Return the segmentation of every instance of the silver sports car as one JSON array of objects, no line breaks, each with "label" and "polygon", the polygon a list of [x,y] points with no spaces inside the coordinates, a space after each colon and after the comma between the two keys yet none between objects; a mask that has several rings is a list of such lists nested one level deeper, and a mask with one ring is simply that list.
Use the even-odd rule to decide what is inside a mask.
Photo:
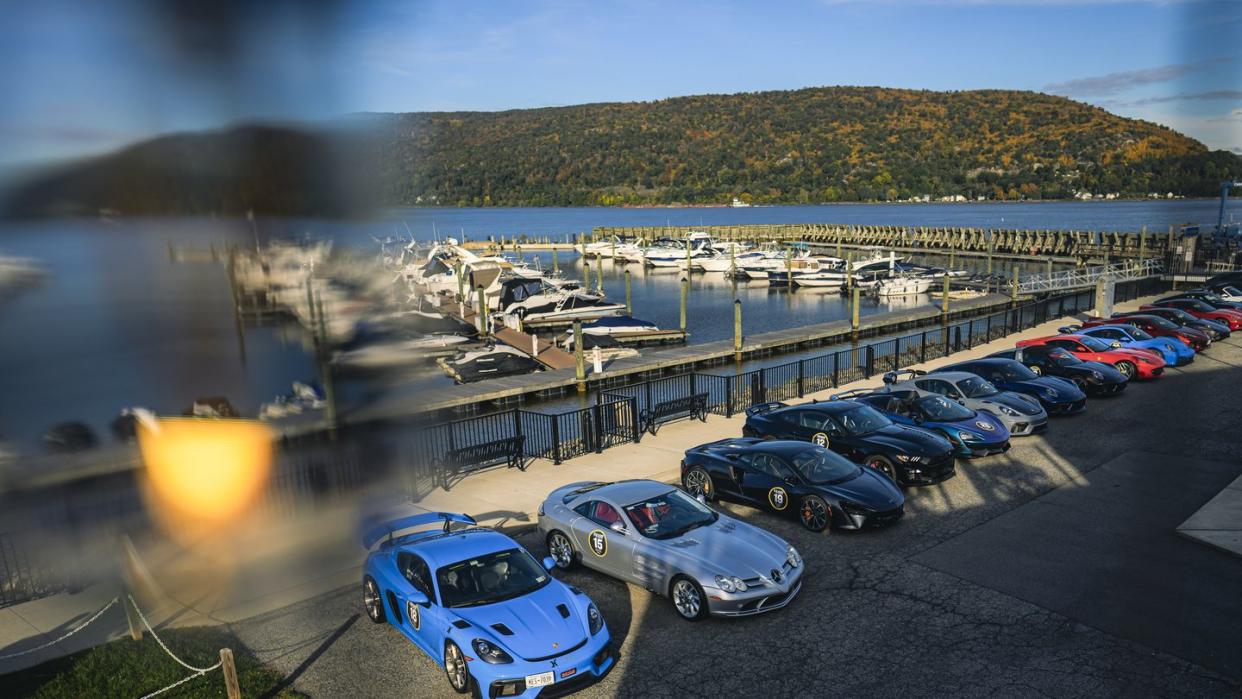
[{"label": "silver sports car", "polygon": [[538,525],[557,567],[565,569],[578,563],[671,598],[677,613],[687,620],[698,620],[708,615],[737,616],[757,614],[786,606],[800,590],[804,563],[797,551],[784,540],[764,530],[719,513],[673,486],[649,480],[631,480],[612,483],[584,482],[570,484],[554,490],[540,507]]},{"label": "silver sports car", "polygon": [[998,418],[1014,436],[1030,435],[1047,428],[1048,414],[1037,399],[1019,393],[998,390],[993,384],[973,373],[954,371],[931,374],[916,370],[888,371],[883,377],[884,383],[892,390],[912,389],[941,394],[960,403],[973,410],[986,412]]}]

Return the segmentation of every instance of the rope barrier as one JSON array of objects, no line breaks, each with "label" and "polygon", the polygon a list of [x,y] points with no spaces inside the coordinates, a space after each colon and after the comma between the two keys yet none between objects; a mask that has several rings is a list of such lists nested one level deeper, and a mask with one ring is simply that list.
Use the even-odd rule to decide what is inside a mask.
[{"label": "rope barrier", "polygon": [[119,597],[115,597],[86,621],[77,627],[59,637],[54,640],[36,647],[10,654],[0,656],[0,660],[6,660],[30,654],[50,647],[74,635],[88,626],[100,617],[115,604],[119,601]]},{"label": "rope barrier", "polygon": [[175,661],[193,673],[170,685],[145,695],[140,699],[149,699],[222,667],[223,661],[218,662],[210,667],[200,668],[187,663],[174,654],[156,633],[131,595],[126,595],[145,627],[161,648]]}]

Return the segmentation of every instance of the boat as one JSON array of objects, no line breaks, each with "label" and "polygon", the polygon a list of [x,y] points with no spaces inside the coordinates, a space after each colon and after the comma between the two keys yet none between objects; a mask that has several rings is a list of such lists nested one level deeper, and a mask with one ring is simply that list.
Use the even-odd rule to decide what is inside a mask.
[{"label": "boat", "polygon": [[747,208],[752,207],[750,203],[743,201],[737,197],[733,197],[731,202],[729,205],[730,208]]},{"label": "boat", "polygon": [[627,315],[601,318],[581,326],[583,333],[597,335],[608,335],[652,331],[659,330],[658,326],[653,322],[637,319]]},{"label": "boat", "polygon": [[934,278],[927,276],[903,274],[898,274],[877,281],[873,288],[876,295],[882,297],[915,295],[927,293],[930,289]]},{"label": "boat", "polygon": [[666,244],[648,248],[643,257],[645,264],[654,267],[685,268],[687,261],[697,257],[708,257],[711,253],[711,238],[707,233],[699,231],[691,231],[683,241],[670,241]]},{"label": "boat", "polygon": [[505,345],[493,345],[480,349],[463,352],[451,358],[439,358],[436,363],[457,383],[470,383],[492,378],[526,374],[542,370],[541,365],[524,352]]},{"label": "boat", "polygon": [[276,419],[305,413],[311,411],[324,409],[326,403],[322,390],[315,384],[310,384],[294,381],[290,392],[284,395],[276,397],[274,401],[262,404],[259,411],[259,420],[265,420]]},{"label": "boat", "polygon": [[728,251],[723,252],[717,251],[715,255],[696,258],[692,261],[692,266],[705,272],[719,272],[728,273],[747,264],[764,258],[765,252],[754,250],[746,250],[744,251],[736,251],[731,255]]},{"label": "boat", "polygon": [[589,320],[624,313],[625,305],[607,301],[602,295],[580,291],[565,291],[537,279],[510,278],[501,282],[499,292],[494,301],[489,299],[489,307],[503,315],[524,322],[539,321],[572,322],[576,320]]},{"label": "boat", "polygon": [[[588,334],[584,332],[583,337],[583,349],[588,361],[592,361],[597,353],[601,362],[606,362],[621,358],[625,358],[638,356],[639,352],[633,348],[623,346],[616,338],[605,334]],[[571,352],[575,351],[575,338],[571,332],[561,342],[562,347],[567,351]]]},{"label": "boat", "polygon": [[614,251],[625,249],[627,245],[632,245],[622,237],[615,235],[609,235],[604,240],[591,243],[585,243],[580,246],[580,253],[585,257],[591,257],[614,258]]},{"label": "boat", "polygon": [[331,360],[334,365],[344,368],[364,371],[390,369],[454,353],[458,346],[470,342],[471,338],[464,335],[446,334],[426,334],[405,337],[391,336],[386,339],[370,339],[366,342],[336,353]]}]

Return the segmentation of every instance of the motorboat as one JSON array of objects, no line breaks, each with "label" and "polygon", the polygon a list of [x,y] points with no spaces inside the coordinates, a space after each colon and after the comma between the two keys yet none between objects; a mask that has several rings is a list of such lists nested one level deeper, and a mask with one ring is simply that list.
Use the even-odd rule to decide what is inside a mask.
[{"label": "motorboat", "polygon": [[718,251],[713,255],[696,258],[692,259],[692,266],[705,272],[719,272],[728,273],[747,264],[764,258],[766,253],[755,250],[745,250],[732,253]]},{"label": "motorboat", "polygon": [[927,276],[904,274],[898,274],[877,281],[873,288],[876,295],[882,297],[915,295],[927,293],[930,289],[934,280],[932,277]]},{"label": "motorboat", "polygon": [[[589,362],[597,352],[601,361],[611,361],[615,359],[638,356],[639,352],[633,348],[624,346],[615,338],[609,335],[593,334],[584,333],[582,338],[584,354],[588,357]],[[575,351],[576,343],[575,338],[571,332],[562,339],[561,346],[567,351],[571,352]]]},{"label": "motorboat", "polygon": [[401,270],[400,275],[413,290],[417,289],[434,294],[455,293],[460,289],[471,290],[481,286],[487,291],[494,291],[495,284],[507,267],[512,267],[502,258],[487,258],[481,257],[458,245],[455,239],[449,238],[430,249],[426,260],[420,263],[410,263]]},{"label": "motorboat", "polygon": [[818,288],[839,288],[847,284],[850,277],[855,275],[847,269],[845,261],[839,258],[824,256],[817,256],[813,258],[818,264],[818,269],[810,269],[794,272],[793,283],[799,287]]},{"label": "motorboat", "polygon": [[609,316],[581,325],[583,333],[597,335],[609,335],[651,331],[659,330],[658,326],[653,322],[637,319],[627,315]]},{"label": "motorboat", "polygon": [[604,296],[583,291],[565,291],[538,279],[509,278],[501,282],[499,292],[494,299],[489,299],[489,307],[502,315],[525,322],[536,321],[548,321],[571,322],[575,320],[590,320],[624,313],[625,305],[607,301]]},{"label": "motorboat", "polygon": [[707,233],[699,231],[693,231],[688,233],[686,238],[681,241],[670,241],[670,244],[648,248],[644,255],[644,262],[648,265],[655,267],[685,268],[688,260],[692,260],[696,257],[706,257],[712,254],[710,247],[712,242],[710,237]]},{"label": "motorboat", "polygon": [[613,258],[615,252],[625,249],[634,244],[617,235],[609,235],[603,240],[591,243],[585,243],[581,245],[579,251],[585,257],[592,257]]},{"label": "motorboat", "polygon": [[471,337],[455,334],[427,334],[410,336],[392,335],[381,338],[370,338],[364,343],[354,343],[335,354],[332,360],[333,364],[342,368],[363,371],[375,371],[395,368],[455,353],[456,347],[471,341]]},{"label": "motorboat", "polygon": [[524,352],[505,345],[495,345],[480,349],[463,352],[452,358],[439,358],[436,363],[457,383],[470,383],[492,378],[526,374],[541,370],[541,365]]}]

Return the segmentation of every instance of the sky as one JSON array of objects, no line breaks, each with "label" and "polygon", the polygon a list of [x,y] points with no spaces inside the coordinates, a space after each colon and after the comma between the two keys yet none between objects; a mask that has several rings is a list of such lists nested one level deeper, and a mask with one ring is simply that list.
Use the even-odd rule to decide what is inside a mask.
[{"label": "sky", "polygon": [[357,2],[282,0],[113,0],[0,0],[0,168],[89,155],[163,133],[216,128],[240,121],[323,121],[358,112],[492,110],[833,85],[868,85],[938,90],[997,88],[1042,91],[1094,104],[1118,114],[1165,124],[1217,148],[1242,151],[1242,1],[996,0],[786,0],[710,2],[695,0],[370,0]]}]

